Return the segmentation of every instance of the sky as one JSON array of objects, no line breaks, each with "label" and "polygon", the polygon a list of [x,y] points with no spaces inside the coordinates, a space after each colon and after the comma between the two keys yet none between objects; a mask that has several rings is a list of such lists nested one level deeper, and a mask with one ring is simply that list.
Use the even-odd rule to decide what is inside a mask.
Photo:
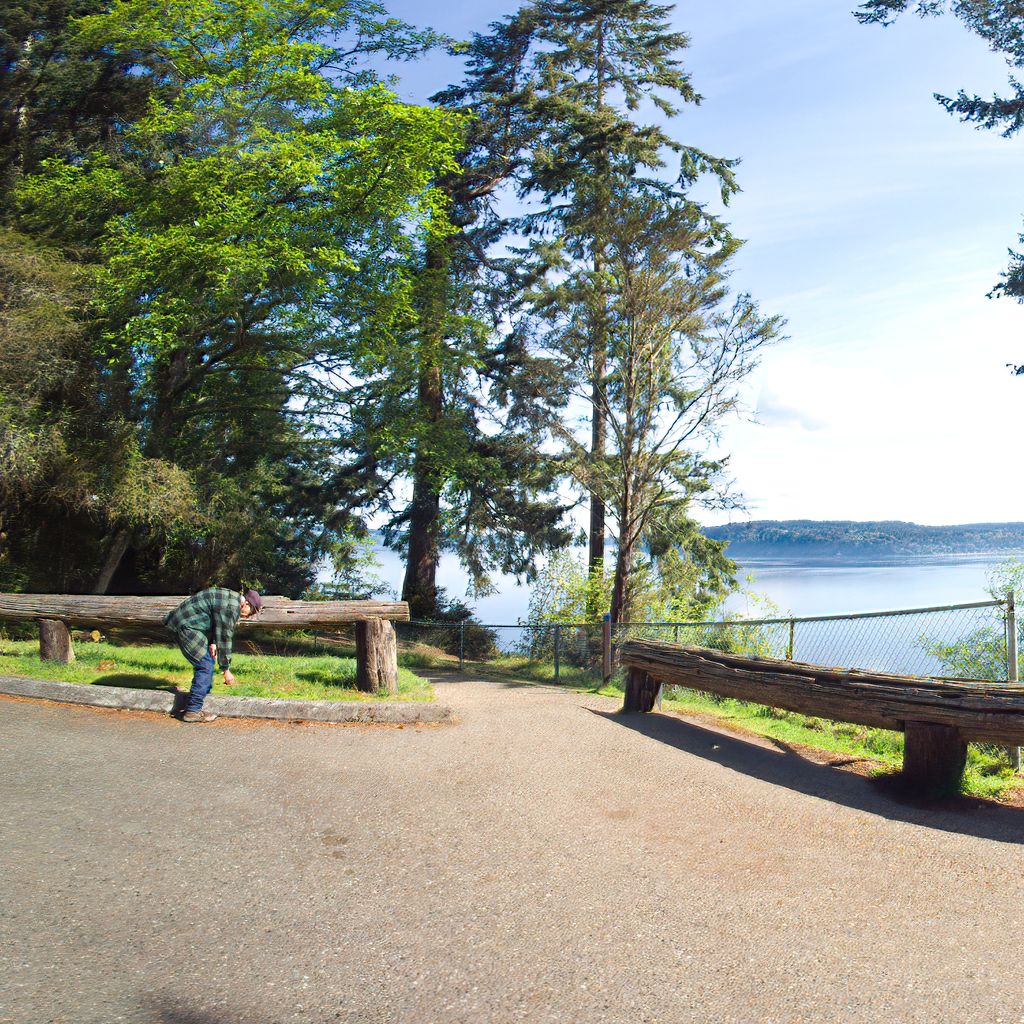
[{"label": "sky", "polygon": [[[1024,379],[1012,376],[1006,364],[1024,363],[1024,304],[987,298],[1023,228],[1022,143],[962,124],[938,105],[932,94],[1003,92],[1006,64],[952,18],[903,18],[890,28],[858,25],[846,0],[682,0],[671,14],[672,25],[692,39],[684,61],[703,100],[666,126],[675,138],[721,156],[738,157],[740,192],[725,216],[745,244],[735,262],[734,288],[752,294],[764,312],[783,316],[787,338],[768,353],[743,390],[748,414],[725,428],[720,444],[746,511],[697,515],[706,524],[732,519],[897,519],[929,524],[1024,520],[1024,476],[1017,467],[1017,439],[1024,409]],[[514,9],[512,5],[488,0],[428,7],[402,0],[387,5],[392,15],[463,38]],[[440,54],[404,68],[397,91],[418,102],[462,75],[458,60]]]}]

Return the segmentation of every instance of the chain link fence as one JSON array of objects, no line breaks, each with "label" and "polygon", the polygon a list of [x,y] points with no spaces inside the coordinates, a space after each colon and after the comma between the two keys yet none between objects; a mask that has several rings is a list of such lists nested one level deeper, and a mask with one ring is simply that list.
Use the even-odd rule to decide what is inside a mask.
[{"label": "chain link fence", "polygon": [[[625,640],[637,638],[720,649],[735,653],[802,661],[829,666],[910,675],[996,680],[1016,679],[1016,666],[1009,663],[1016,645],[1008,644],[1008,619],[1014,614],[1007,601],[989,601],[949,606],[825,616],[701,621],[617,623],[610,631],[612,654]],[[559,679],[563,668],[574,667],[601,673],[604,649],[602,623],[484,624],[473,622],[414,621],[396,624],[399,638],[405,645],[432,648],[461,665],[511,665],[518,663],[549,666],[553,679]]]},{"label": "chain link fence", "polygon": [[[910,675],[1016,682],[1019,633],[1012,596],[1005,600],[846,615],[703,621],[621,623],[609,628],[606,623],[480,624],[473,622],[414,622],[396,624],[400,641],[415,660],[416,650],[431,653],[433,666],[492,668],[533,680],[593,684],[602,681],[607,665],[616,670],[616,649],[627,639],[639,638],[719,649],[735,653],[802,661],[831,667]],[[1019,754],[985,746],[987,753],[1009,758],[1018,766]]]}]

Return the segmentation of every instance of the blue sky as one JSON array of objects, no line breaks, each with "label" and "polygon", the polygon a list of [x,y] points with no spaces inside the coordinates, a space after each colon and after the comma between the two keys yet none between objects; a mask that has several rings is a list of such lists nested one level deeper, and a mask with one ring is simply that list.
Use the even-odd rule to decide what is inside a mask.
[{"label": "blue sky", "polygon": [[[1004,62],[954,20],[905,18],[889,29],[856,24],[851,3],[828,0],[687,0],[676,7],[671,20],[692,39],[684,60],[705,100],[668,126],[674,137],[719,155],[740,157],[741,188],[726,214],[737,234],[748,241],[738,257],[733,284],[788,321],[788,339],[770,352],[744,392],[753,420],[733,423],[724,433],[721,445],[752,518],[906,519],[925,523],[1024,520],[1024,485],[1016,457],[1024,403],[1024,378],[1012,378],[1004,364],[1024,361],[1024,305],[986,298],[1021,230],[1024,202],[1019,185],[1024,167],[1020,142],[962,125],[933,101],[933,92],[998,92],[1007,80]],[[394,15],[462,37],[514,8],[488,0],[426,8],[403,0],[387,6]],[[459,61],[440,55],[403,69],[399,92],[418,101],[461,75]]]}]

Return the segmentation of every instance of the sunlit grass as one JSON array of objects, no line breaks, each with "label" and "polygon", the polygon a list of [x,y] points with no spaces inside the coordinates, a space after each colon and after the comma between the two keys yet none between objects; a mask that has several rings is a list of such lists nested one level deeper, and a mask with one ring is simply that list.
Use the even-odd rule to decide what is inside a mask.
[{"label": "sunlit grass", "polygon": [[[122,686],[149,689],[189,689],[192,677],[192,668],[177,650],[169,647],[116,645],[108,642],[75,641],[76,660],[67,666],[39,659],[37,641],[0,640],[0,674],[20,676],[90,685]],[[236,679],[235,686],[225,687],[221,672],[215,673],[213,693],[238,696],[289,698],[308,700],[376,700],[390,697],[386,693],[368,694],[354,689],[356,670],[355,659],[326,654],[270,655],[238,652],[232,658],[232,670]],[[427,701],[435,699],[431,683],[401,665],[398,672],[398,696],[398,701]]]}]

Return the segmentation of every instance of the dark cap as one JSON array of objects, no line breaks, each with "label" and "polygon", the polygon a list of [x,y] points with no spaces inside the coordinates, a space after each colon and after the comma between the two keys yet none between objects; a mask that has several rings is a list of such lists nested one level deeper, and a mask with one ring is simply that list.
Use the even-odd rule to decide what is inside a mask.
[{"label": "dark cap", "polygon": [[250,589],[244,592],[243,597],[250,605],[256,613],[262,610],[263,604],[262,600],[258,592],[252,589]]}]

